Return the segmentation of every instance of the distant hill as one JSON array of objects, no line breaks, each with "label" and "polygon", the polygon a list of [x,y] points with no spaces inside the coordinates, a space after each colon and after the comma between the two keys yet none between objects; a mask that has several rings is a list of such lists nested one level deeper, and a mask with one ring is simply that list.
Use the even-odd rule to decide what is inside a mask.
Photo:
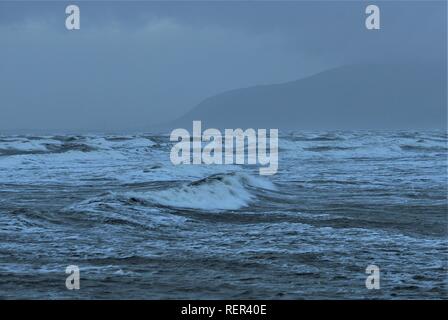
[{"label": "distant hill", "polygon": [[402,129],[411,128],[415,129],[426,128],[439,129],[446,128],[447,112],[447,95],[446,66],[426,65],[352,65],[329,70],[300,80],[279,84],[258,86],[228,91],[208,98],[182,117],[168,125],[167,128],[191,127],[193,120],[203,120],[204,127],[229,128],[250,128],[311,129]]}]

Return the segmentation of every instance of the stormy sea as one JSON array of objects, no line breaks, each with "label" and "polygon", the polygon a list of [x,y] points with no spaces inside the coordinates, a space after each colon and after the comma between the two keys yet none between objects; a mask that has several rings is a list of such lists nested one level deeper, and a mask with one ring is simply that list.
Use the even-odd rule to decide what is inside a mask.
[{"label": "stormy sea", "polygon": [[[0,135],[0,299],[337,299],[448,299],[447,160],[447,133],[442,131],[297,131],[281,133],[279,140],[279,170],[274,176],[260,176],[256,165],[172,165],[169,156],[172,145],[168,135],[141,134],[127,135]],[[366,267],[375,264],[380,270],[380,290],[366,289]],[[80,271],[80,290],[66,289],[66,268],[70,265],[78,266]]]}]

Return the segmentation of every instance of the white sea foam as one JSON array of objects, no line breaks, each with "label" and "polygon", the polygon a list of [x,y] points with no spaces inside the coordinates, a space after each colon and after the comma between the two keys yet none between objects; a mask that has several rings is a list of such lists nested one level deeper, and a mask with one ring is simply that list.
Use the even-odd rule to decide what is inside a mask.
[{"label": "white sea foam", "polygon": [[137,149],[150,147],[156,144],[154,142],[146,138],[140,137],[135,137],[125,136],[120,139],[115,140],[111,136],[109,140],[103,137],[91,137],[87,140],[87,144],[95,148],[104,150],[119,149],[123,148],[128,150],[133,149]]},{"label": "white sea foam", "polygon": [[47,152],[48,150],[47,146],[52,145],[61,145],[60,141],[55,140],[51,139],[46,139],[32,140],[25,138],[19,138],[13,139],[4,140],[0,142],[0,150],[12,151],[25,152]]},{"label": "white sea foam", "polygon": [[145,199],[165,206],[206,210],[236,210],[249,205],[257,197],[252,189],[260,189],[275,190],[274,184],[265,178],[259,177],[255,177],[240,173],[235,174],[217,175],[211,176],[201,180],[178,187],[137,195]]}]

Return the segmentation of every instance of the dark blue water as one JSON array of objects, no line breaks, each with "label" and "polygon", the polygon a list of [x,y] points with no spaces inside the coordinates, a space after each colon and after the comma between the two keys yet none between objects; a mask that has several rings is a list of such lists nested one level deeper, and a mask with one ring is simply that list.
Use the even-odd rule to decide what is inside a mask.
[{"label": "dark blue water", "polygon": [[[0,136],[0,298],[47,298],[106,299],[110,298],[263,299],[415,298],[434,299],[447,298],[448,245],[447,214],[447,136],[445,132],[294,132],[281,134],[280,143],[279,173],[269,177],[259,177],[257,167],[245,166],[194,165],[174,166],[169,161],[170,143],[168,137],[147,134],[119,136],[96,135],[72,136]],[[65,288],[65,267],[76,264],[80,268],[81,290],[70,291]],[[380,268],[381,290],[369,290],[365,288],[366,266],[374,264]]]}]

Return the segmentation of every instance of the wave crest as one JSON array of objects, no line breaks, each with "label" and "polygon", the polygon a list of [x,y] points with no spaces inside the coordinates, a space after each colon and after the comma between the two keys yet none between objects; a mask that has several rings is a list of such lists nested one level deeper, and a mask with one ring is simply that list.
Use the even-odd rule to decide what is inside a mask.
[{"label": "wave crest", "polygon": [[181,186],[134,196],[138,198],[142,197],[146,201],[151,201],[159,205],[176,208],[182,208],[206,210],[236,210],[248,206],[252,201],[256,199],[256,194],[265,190],[276,190],[274,184],[267,179],[260,177],[256,177],[241,173],[231,173],[229,174],[218,174],[207,177],[203,179],[188,183]]}]

